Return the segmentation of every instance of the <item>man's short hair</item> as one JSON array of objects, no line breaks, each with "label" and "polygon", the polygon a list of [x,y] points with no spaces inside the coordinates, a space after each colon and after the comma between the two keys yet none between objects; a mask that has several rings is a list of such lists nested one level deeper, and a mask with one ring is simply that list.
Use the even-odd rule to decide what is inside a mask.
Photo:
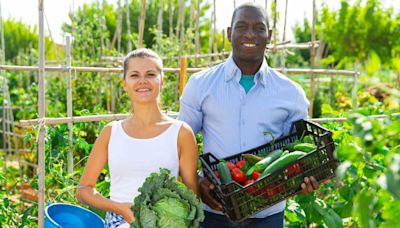
[{"label": "man's short hair", "polygon": [[266,20],[267,30],[269,30],[269,23],[267,11],[259,4],[252,2],[249,2],[242,4],[235,8],[235,9],[232,16],[231,21],[231,26],[233,26],[234,19],[238,11],[245,8],[254,8],[258,10],[263,14],[264,14]]}]

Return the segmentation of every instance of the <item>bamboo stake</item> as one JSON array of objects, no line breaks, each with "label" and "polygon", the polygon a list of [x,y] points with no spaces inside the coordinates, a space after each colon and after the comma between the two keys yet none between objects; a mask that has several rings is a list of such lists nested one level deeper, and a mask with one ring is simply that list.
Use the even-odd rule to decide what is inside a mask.
[{"label": "bamboo stake", "polygon": [[[26,120],[20,120],[21,125],[25,127],[39,125],[39,123],[47,125],[55,125],[68,123],[91,122],[108,121],[121,120],[127,118],[131,114],[109,114],[107,115],[80,116],[73,117],[53,118],[34,119]],[[315,118],[309,119],[318,123],[330,121],[343,121],[347,118],[343,118]],[[172,118],[177,118],[178,112],[162,111]],[[385,118],[389,115],[373,115],[369,118]],[[400,113],[394,113],[389,116],[400,117]]]},{"label": "bamboo stake", "polygon": [[[352,103],[353,109],[357,109],[358,107],[357,101],[358,91],[358,74],[355,74],[353,78],[354,79],[352,93]],[[357,64],[355,64],[355,71],[357,68]]]},{"label": "bamboo stake", "polygon": [[189,17],[189,30],[193,31],[192,30],[193,28],[192,21],[193,23],[194,9],[194,0],[190,0],[190,4]]},{"label": "bamboo stake", "polygon": [[130,15],[129,0],[127,0],[125,1],[126,7],[126,16],[127,32],[127,50],[128,48],[127,52],[133,51],[132,50],[132,43],[130,38],[131,36],[130,19]]},{"label": "bamboo stake", "polygon": [[[309,116],[313,117],[313,109],[314,91],[314,74],[311,74],[310,79],[310,92],[309,103],[310,101],[309,108]],[[314,44],[315,40],[315,35],[316,17],[316,7],[315,0],[313,0],[313,9],[312,28],[312,44]],[[311,65],[311,69],[314,69],[315,67],[315,49],[313,45],[310,50],[310,57]]]},{"label": "bamboo stake", "polygon": [[[217,44],[217,40],[216,35],[217,37],[216,20],[217,20],[216,17],[216,0],[213,0],[213,18],[214,16],[213,21],[213,47],[214,53],[218,53]],[[217,61],[218,60],[217,56],[214,56],[214,61]]]},{"label": "bamboo stake", "polygon": [[163,0],[159,0],[159,9],[157,21],[158,27],[158,35],[161,39],[163,32]]},{"label": "bamboo stake", "polygon": [[[360,73],[355,71],[345,70],[318,69],[308,69],[292,68],[288,68],[284,71],[289,74],[305,74],[328,75],[336,75],[349,76],[354,77],[354,74],[360,75]],[[71,67],[70,70],[77,72],[92,72],[115,73],[122,73],[123,69],[121,68],[113,68],[91,67]],[[4,65],[0,65],[0,70],[30,71],[39,71],[39,68],[34,66],[24,66]],[[62,71],[66,72],[70,69],[66,67],[45,67],[44,70],[50,72],[58,71]],[[163,68],[163,72],[169,72],[176,73],[180,72],[180,68]],[[198,72],[206,68],[187,68],[187,73],[193,73]],[[276,68],[272,68],[280,72],[284,70]]]},{"label": "bamboo stake", "polygon": [[140,18],[139,31],[139,35],[138,48],[142,48],[143,44],[143,40],[145,20],[146,3],[146,0],[142,0],[142,5]]},{"label": "bamboo stake", "polygon": [[[282,42],[284,42],[285,41],[286,29],[287,16],[288,0],[286,0],[285,7],[284,24],[283,33]],[[281,52],[281,68],[284,69],[285,67],[285,48],[283,48]]]},{"label": "bamboo stake", "polygon": [[122,34],[121,36],[122,30],[122,26],[123,10],[121,5],[121,1],[119,0],[118,1],[118,21],[119,25],[117,26],[121,29],[118,30],[118,34],[117,39],[118,37],[117,44],[117,48],[118,52],[122,52],[121,47],[121,42]]},{"label": "bamboo stake", "polygon": [[[73,114],[73,110],[72,89],[72,77],[71,70],[69,70],[67,74],[67,84],[66,88],[67,96],[67,116],[72,118]],[[73,173],[73,125],[72,123],[68,123],[68,142],[69,146],[68,155],[68,173],[71,174]],[[71,36],[67,34],[66,39],[66,59],[67,67],[71,67]]]},{"label": "bamboo stake", "polygon": [[199,62],[198,61],[198,56],[200,51],[200,47],[199,30],[199,20],[200,8],[200,4],[201,0],[197,0],[197,4],[195,24],[195,58],[195,67],[197,67]]},{"label": "bamboo stake", "polygon": [[273,25],[274,39],[273,54],[274,52],[274,64],[276,67],[277,63],[276,65],[277,59],[277,54],[276,56],[277,50],[277,31],[276,27],[277,17],[277,0],[275,0],[274,3],[274,21]]},{"label": "bamboo stake", "polygon": [[181,97],[184,88],[186,84],[186,75],[187,59],[184,57],[182,57],[180,61],[180,69],[181,67],[179,78],[180,78],[179,89],[179,94]]},{"label": "bamboo stake", "polygon": [[[5,53],[4,34],[4,29],[2,13],[1,2],[0,0],[0,24],[1,32],[0,30],[1,40],[1,64],[4,65],[5,63]],[[6,78],[5,73],[2,69],[2,71],[0,71],[1,77],[3,84],[2,88],[3,92],[3,96],[5,96],[6,90],[8,86],[7,85],[7,76]],[[5,119],[6,114],[5,105],[5,101],[3,98],[2,107],[2,130],[5,131],[6,127],[6,122],[5,124],[6,118]],[[2,136],[3,148],[3,150],[6,151],[6,136],[4,133]],[[7,161],[6,157],[7,153],[6,153],[5,158]],[[5,169],[6,170],[7,170],[6,166]],[[6,164],[6,162],[3,163]]]},{"label": "bamboo stake", "polygon": [[[107,114],[105,115],[101,115],[79,116],[72,117],[50,118],[36,119],[24,120],[20,120],[20,124],[24,127],[29,126],[38,125],[39,123],[47,125],[55,125],[69,123],[90,122],[106,121],[121,120],[127,118],[131,114]],[[177,112],[167,111],[162,111],[167,115],[172,118],[177,118],[178,114]]]},{"label": "bamboo stake", "polygon": [[172,6],[173,8],[172,0],[169,0],[168,6],[169,14],[169,38],[172,39],[173,35],[173,11]]},{"label": "bamboo stake", "polygon": [[[45,73],[45,68],[44,70],[45,62],[44,49],[45,45],[44,40],[44,26],[43,21],[44,11],[43,0],[39,0],[39,25],[38,23],[39,31],[39,74],[38,97],[38,110],[39,118],[45,118],[45,85],[44,81]],[[39,228],[44,228],[44,207],[45,185],[45,146],[45,126],[39,126],[38,146],[38,173],[39,179],[38,183],[39,187],[38,192],[38,224]]]}]

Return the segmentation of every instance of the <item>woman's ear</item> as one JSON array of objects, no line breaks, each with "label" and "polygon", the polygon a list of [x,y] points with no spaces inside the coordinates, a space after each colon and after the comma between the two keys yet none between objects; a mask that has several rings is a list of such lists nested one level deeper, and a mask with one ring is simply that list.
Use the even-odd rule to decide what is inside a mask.
[{"label": "woman's ear", "polygon": [[125,77],[122,81],[122,83],[124,91],[128,92],[127,91],[126,86],[126,82]]}]

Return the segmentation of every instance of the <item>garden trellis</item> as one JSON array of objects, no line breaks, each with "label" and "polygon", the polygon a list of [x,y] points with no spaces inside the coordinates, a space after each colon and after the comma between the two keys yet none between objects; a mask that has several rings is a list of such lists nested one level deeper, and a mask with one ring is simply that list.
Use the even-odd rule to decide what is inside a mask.
[{"label": "garden trellis", "polygon": [[[19,121],[22,126],[38,126],[38,162],[37,166],[39,179],[38,198],[39,227],[43,227],[44,223],[44,212],[45,176],[44,170],[45,160],[44,153],[45,125],[68,124],[68,134],[70,146],[70,150],[68,153],[68,171],[73,173],[72,144],[72,137],[73,123],[82,122],[119,120],[127,117],[128,114],[117,114],[86,116],[73,116],[72,90],[71,79],[73,73],[78,72],[92,72],[105,73],[99,76],[107,76],[107,74],[122,74],[122,68],[90,67],[82,67],[72,66],[71,45],[70,47],[71,38],[67,35],[66,42],[66,66],[46,66],[44,55],[44,0],[39,0],[39,24],[38,28],[39,36],[39,66],[27,66],[5,65],[3,53],[1,65],[2,94],[9,102],[9,95],[7,85],[7,78],[4,71],[32,71],[38,73],[38,81],[39,85],[38,96],[38,119],[24,120]],[[315,0],[313,0],[313,10],[312,39],[309,43],[295,44],[287,43],[284,36],[280,45],[277,42],[276,14],[274,17],[274,43],[268,46],[266,51],[276,54],[278,50],[282,50],[282,54],[286,49],[310,49],[311,55],[311,69],[303,69],[285,68],[284,62],[285,58],[284,53],[281,57],[281,67],[276,69],[279,71],[289,75],[300,74],[305,74],[310,75],[310,113],[312,113],[312,108],[314,89],[314,79],[324,75],[340,75],[353,78],[354,87],[352,93],[354,107],[356,107],[357,97],[357,89],[359,72],[353,71],[322,69],[317,69],[315,62],[315,51],[319,43],[315,38],[315,21],[316,13]],[[63,72],[67,74],[67,117],[63,118],[47,118],[45,111],[45,72]],[[226,57],[228,53],[216,53],[216,32],[215,23],[216,19],[215,10],[215,0],[213,6],[212,23],[214,27],[210,26],[211,32],[209,54],[199,54],[198,31],[198,12],[196,16],[195,26],[196,30],[196,50],[194,55],[180,56],[171,58],[179,61],[179,68],[163,68],[164,72],[178,73],[180,83],[179,90],[181,94],[187,78],[187,73],[194,73],[204,69],[199,67],[193,68],[187,68],[187,58],[195,58],[196,62],[199,58]],[[8,135],[12,135],[14,140],[19,136],[13,129],[15,125],[12,113],[12,104],[3,102],[2,114],[2,132],[4,145],[9,145],[4,150],[9,152],[13,150],[17,153],[21,150],[17,147],[11,148],[11,139]],[[139,47],[142,42],[143,36],[144,22],[145,0],[142,0],[142,13],[140,22]],[[325,118],[321,119],[311,119],[316,122],[335,121],[346,121],[346,118]],[[177,26],[181,39],[183,35],[182,21],[180,21]],[[121,61],[121,58],[109,57],[103,57],[104,60]],[[172,112],[166,112],[169,116],[176,117],[178,113]],[[287,0],[286,2],[285,17],[284,35],[286,29],[286,22]],[[383,115],[372,116],[378,118],[383,118]],[[121,33],[121,29],[117,29],[117,33]],[[3,35],[2,36],[2,46],[4,44]],[[275,14],[277,1],[275,1]],[[4,46],[1,51],[4,52]],[[17,146],[19,143],[13,143]]]}]

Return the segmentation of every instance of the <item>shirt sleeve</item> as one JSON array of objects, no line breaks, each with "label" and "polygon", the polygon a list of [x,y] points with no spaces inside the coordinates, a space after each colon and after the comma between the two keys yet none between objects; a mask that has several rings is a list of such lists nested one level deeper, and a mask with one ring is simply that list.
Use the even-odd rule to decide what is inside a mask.
[{"label": "shirt sleeve", "polygon": [[180,107],[178,119],[187,123],[192,129],[195,134],[196,134],[201,130],[203,121],[203,115],[201,105],[201,93],[199,89],[198,81],[196,81],[194,76],[190,77],[188,82],[184,89],[184,90],[180,99]]},{"label": "shirt sleeve", "polygon": [[288,134],[293,123],[294,122],[300,119],[307,119],[308,117],[308,112],[309,102],[305,94],[304,90],[299,86],[297,86],[297,95],[295,99],[293,100],[296,101],[292,104],[292,108],[290,108],[288,117],[287,118],[284,123],[284,130],[283,128],[284,136]]}]

